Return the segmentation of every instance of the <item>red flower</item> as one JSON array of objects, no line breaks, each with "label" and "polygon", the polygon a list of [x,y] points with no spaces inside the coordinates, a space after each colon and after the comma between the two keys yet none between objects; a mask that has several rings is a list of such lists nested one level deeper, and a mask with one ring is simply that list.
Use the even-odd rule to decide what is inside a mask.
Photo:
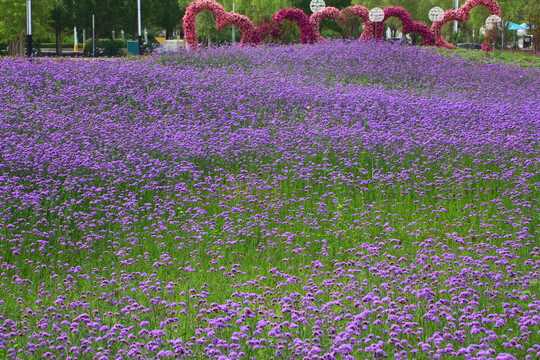
[{"label": "red flower", "polygon": [[253,43],[253,37],[255,29],[253,23],[247,16],[230,12],[226,12],[220,14],[217,18],[217,29],[219,30],[223,29],[227,25],[233,25],[237,26],[242,33],[242,36],[240,42],[242,44],[249,44]]},{"label": "red flower", "polygon": [[360,40],[366,40],[370,39],[373,35],[374,29],[374,25],[369,19],[369,9],[363,6],[359,5],[354,5],[356,6],[351,6],[344,9],[342,13],[351,18],[362,18],[364,21],[364,30],[361,36],[360,35]]},{"label": "red flower", "polygon": [[279,37],[279,24],[284,20],[297,21],[300,28],[301,34],[301,43],[313,43],[315,40],[315,34],[309,22],[307,15],[301,10],[297,8],[280,9],[274,16],[273,23],[277,25],[275,29],[273,30],[272,35],[277,38]]},{"label": "red flower", "polygon": [[414,21],[409,13],[404,8],[396,6],[392,6],[384,9],[385,16],[382,22],[378,23],[377,35],[378,39],[382,39],[384,34],[383,33],[383,24],[387,19],[391,17],[395,17],[401,20],[402,24],[402,30],[404,36],[409,33],[416,32],[421,34],[424,42],[424,45],[431,46],[435,45],[435,38],[429,27],[424,24],[420,22]]},{"label": "red flower", "polygon": [[314,33],[316,34],[317,41],[324,41],[325,39],[321,36],[319,32],[319,28],[318,24],[323,20],[327,18],[333,18],[337,21],[339,25],[344,26],[346,22],[345,17],[341,11],[334,7],[329,6],[325,7],[323,11],[318,13],[314,13],[310,16],[309,21]]},{"label": "red flower", "polygon": [[[444,24],[450,21],[468,22],[471,9],[477,6],[482,5],[486,7],[491,15],[501,16],[501,10],[496,0],[468,0],[462,7],[457,10],[447,10],[444,14],[443,19],[439,22],[434,22],[430,28],[436,39],[436,46],[452,49],[456,48],[455,46],[447,42],[441,35],[441,29]],[[491,51],[492,38],[496,37],[497,29],[488,30],[486,38],[482,46],[482,50],[487,52]]]},{"label": "red flower", "polygon": [[252,40],[253,40],[253,44],[260,44],[263,40],[269,36],[271,36],[274,31],[275,33],[275,28],[274,24],[270,23],[265,23],[255,28]]},{"label": "red flower", "polygon": [[222,6],[216,2],[212,0],[196,0],[189,5],[183,18],[183,24],[185,39],[190,50],[195,51],[198,46],[197,36],[195,26],[195,19],[199,12],[204,10],[208,10],[214,13],[219,22],[219,18],[224,16],[226,12]]},{"label": "red flower", "polygon": [[[190,50],[196,50],[198,45],[195,24],[195,19],[198,13],[203,10],[209,10],[216,15],[216,25],[219,30],[230,24],[236,25],[242,33],[241,44],[257,44],[270,34],[277,38],[279,37],[280,23],[284,20],[296,21],[300,27],[302,44],[325,40],[318,32],[317,22],[326,18],[334,18],[342,27],[346,21],[345,15],[351,18],[363,18],[365,25],[360,39],[365,40],[372,37],[375,29],[375,24],[369,20],[369,9],[359,5],[347,7],[342,12],[335,7],[326,7],[321,13],[312,15],[309,19],[302,10],[295,8],[281,9],[275,14],[271,24],[263,24],[256,28],[251,20],[244,15],[229,12],[225,12],[224,8],[214,0],[196,0],[187,7],[183,22],[185,37]],[[469,0],[458,10],[450,9],[445,12],[440,22],[434,22],[430,28],[424,24],[413,20],[408,12],[402,7],[392,6],[384,9],[385,16],[382,22],[377,24],[377,39],[383,39],[383,23],[390,17],[397,17],[402,21],[403,35],[414,32],[421,33],[425,45],[435,45],[440,47],[455,48],[442,37],[441,29],[444,24],[450,21],[468,22],[471,9],[481,5],[486,7],[491,15],[501,16],[501,10],[496,0]],[[491,45],[497,36],[498,28],[487,30],[487,35],[482,47],[483,51],[491,51]]]}]

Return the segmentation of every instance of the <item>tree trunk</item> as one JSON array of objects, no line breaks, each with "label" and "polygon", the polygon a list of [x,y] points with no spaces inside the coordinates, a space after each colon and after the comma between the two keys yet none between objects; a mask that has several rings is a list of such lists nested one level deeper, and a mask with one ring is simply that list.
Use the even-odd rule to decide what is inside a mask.
[{"label": "tree trunk", "polygon": [[17,40],[8,40],[8,55],[11,56],[23,56],[25,53],[25,49],[24,47],[25,43],[24,36],[22,33]]},{"label": "tree trunk", "polygon": [[62,56],[62,33],[61,29],[57,28],[56,31],[56,52],[57,56]]},{"label": "tree trunk", "polygon": [[169,29],[167,27],[165,36],[166,40],[171,40],[171,33]]},{"label": "tree trunk", "polygon": [[15,56],[16,54],[16,47],[15,43],[17,43],[13,40],[8,40],[8,56]]},{"label": "tree trunk", "polygon": [[207,37],[208,47],[210,47],[211,43],[211,35],[208,35]]}]

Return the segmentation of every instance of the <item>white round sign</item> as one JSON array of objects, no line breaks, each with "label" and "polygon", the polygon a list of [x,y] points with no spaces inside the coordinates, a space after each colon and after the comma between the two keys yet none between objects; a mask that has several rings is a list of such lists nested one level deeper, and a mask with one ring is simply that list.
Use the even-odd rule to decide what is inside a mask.
[{"label": "white round sign", "polygon": [[314,13],[322,12],[326,6],[325,1],[323,0],[312,0],[310,3],[310,10]]},{"label": "white round sign", "polygon": [[499,16],[495,15],[490,15],[486,20],[485,24],[487,29],[490,30],[496,27],[500,27],[502,20]]},{"label": "white round sign", "polygon": [[384,19],[385,15],[383,10],[377,7],[370,10],[369,15],[369,20],[373,22],[382,22]]},{"label": "white round sign", "polygon": [[435,22],[441,22],[444,16],[444,11],[442,8],[438,7],[433,7],[429,12],[429,17],[430,21]]}]

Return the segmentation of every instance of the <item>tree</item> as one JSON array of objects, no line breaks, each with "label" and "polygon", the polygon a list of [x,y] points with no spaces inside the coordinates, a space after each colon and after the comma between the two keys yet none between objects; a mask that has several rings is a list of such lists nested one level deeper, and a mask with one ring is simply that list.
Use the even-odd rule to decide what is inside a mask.
[{"label": "tree", "polygon": [[[24,44],[24,36],[26,32],[26,0],[0,0],[0,25],[0,42],[8,42],[10,45],[10,55],[16,55],[12,51],[13,46],[17,43]],[[33,36],[39,36],[47,33],[47,27],[48,23],[47,18],[49,14],[51,6],[51,0],[41,0],[32,2],[32,30]]]},{"label": "tree", "polygon": [[[99,33],[111,33],[113,30],[123,18],[126,11],[123,1],[113,0],[75,0],[75,4],[74,8],[78,25],[84,28],[92,28],[92,15],[95,15],[95,29],[96,39],[99,39]],[[134,2],[135,0],[130,1]]]},{"label": "tree", "polygon": [[178,0],[152,0],[151,7],[151,20],[154,25],[164,28],[166,33],[166,39],[171,39],[174,30],[181,22],[181,20],[186,10],[180,7]]},{"label": "tree", "polygon": [[50,12],[49,21],[49,25],[55,33],[55,37],[56,51],[57,55],[62,55],[62,33],[67,27],[72,27],[73,23],[73,17],[74,13],[73,2],[72,0],[53,0],[51,4],[52,6]]}]

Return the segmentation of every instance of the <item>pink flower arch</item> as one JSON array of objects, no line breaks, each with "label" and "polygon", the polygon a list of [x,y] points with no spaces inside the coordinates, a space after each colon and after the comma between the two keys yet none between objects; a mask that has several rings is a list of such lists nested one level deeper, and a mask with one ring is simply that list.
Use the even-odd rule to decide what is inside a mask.
[{"label": "pink flower arch", "polygon": [[275,27],[273,23],[264,23],[255,28],[252,39],[253,43],[254,44],[258,44],[262,43],[265,39],[273,35],[271,34],[276,32]]},{"label": "pink flower arch", "polygon": [[196,31],[195,22],[196,17],[201,11],[206,10],[213,12],[218,20],[226,13],[223,6],[212,0],[196,0],[189,5],[183,18],[183,24],[185,39],[190,50],[195,51],[198,46],[197,35]]},{"label": "pink flower arch", "polygon": [[[279,37],[280,24],[284,20],[296,21],[300,27],[302,43],[312,43],[316,41],[324,41],[317,28],[317,22],[325,18],[334,18],[342,27],[346,21],[345,15],[351,18],[362,18],[365,24],[363,33],[360,37],[361,40],[366,40],[372,37],[375,29],[375,24],[369,20],[369,9],[360,5],[347,7],[342,12],[334,7],[326,7],[324,11],[319,14],[319,20],[315,13],[309,18],[302,10],[295,8],[281,9],[275,14],[271,24],[263,24],[256,28],[251,20],[247,16],[230,12],[226,12],[222,6],[214,0],[195,0],[188,6],[183,20],[183,24],[186,41],[190,50],[195,51],[198,46],[195,24],[195,19],[200,11],[208,10],[216,14],[216,27],[221,30],[227,25],[236,25],[242,33],[241,44],[259,44],[270,34],[275,37]],[[455,21],[465,22],[469,20],[471,8],[482,5],[486,7],[491,15],[501,16],[501,9],[496,0],[467,0],[465,4],[457,10],[451,9],[444,12],[442,20],[438,22],[434,22],[430,28],[424,24],[413,20],[408,12],[403,7],[393,6],[384,9],[385,16],[383,22],[377,24],[378,40],[383,38],[383,24],[389,17],[398,17],[402,22],[404,34],[415,32],[422,34],[424,45],[451,48],[456,48],[442,37],[441,29],[444,24],[450,21]],[[491,51],[491,45],[497,34],[497,29],[488,30],[486,38],[482,47],[483,51]]]},{"label": "pink flower arch", "polygon": [[360,37],[360,40],[366,40],[370,39],[373,35],[374,29],[374,24],[370,21],[369,16],[369,9],[363,6],[359,5],[351,6],[345,8],[342,12],[343,14],[351,18],[359,18],[363,19],[364,23],[364,30]]},{"label": "pink flower arch", "polygon": [[272,33],[273,36],[277,38],[279,37],[279,27],[280,23],[284,20],[296,21],[300,27],[301,37],[301,43],[313,43],[315,40],[315,33],[310,25],[309,20],[306,14],[301,10],[297,8],[289,8],[285,9],[281,9],[274,15],[273,22],[276,26]]},{"label": "pink flower arch", "polygon": [[327,18],[331,18],[335,19],[337,23],[341,26],[345,25],[346,21],[345,17],[341,11],[335,7],[327,6],[322,12],[318,13],[314,13],[309,17],[309,22],[315,34],[317,41],[325,41],[324,36],[323,38],[319,32],[319,25],[321,21]]},{"label": "pink flower arch", "polygon": [[[501,10],[499,5],[496,0],[468,0],[462,7],[456,10],[452,9],[445,12],[442,20],[438,22],[434,22],[431,27],[432,32],[436,39],[436,46],[452,49],[457,48],[448,42],[442,37],[441,32],[442,26],[449,21],[467,22],[470,16],[470,12],[473,8],[481,5],[487,8],[491,16],[492,14],[501,17]],[[496,29],[488,31],[486,38],[482,46],[482,51],[491,51],[491,41],[496,34],[497,30]]]},{"label": "pink flower arch", "polygon": [[253,23],[247,16],[231,12],[221,13],[217,20],[217,29],[219,30],[223,29],[227,25],[234,25],[238,27],[242,34],[241,38],[240,43],[244,45],[254,43],[254,34],[255,28]]},{"label": "pink flower arch", "polygon": [[423,39],[424,45],[431,46],[435,46],[435,37],[432,32],[430,28],[424,24],[420,22],[414,21],[409,13],[402,7],[395,6],[391,6],[386,8],[383,10],[385,15],[383,21],[377,24],[377,40],[383,39],[383,25],[386,20],[391,17],[395,17],[401,20],[402,24],[402,31],[403,35],[415,32],[421,34]]}]

